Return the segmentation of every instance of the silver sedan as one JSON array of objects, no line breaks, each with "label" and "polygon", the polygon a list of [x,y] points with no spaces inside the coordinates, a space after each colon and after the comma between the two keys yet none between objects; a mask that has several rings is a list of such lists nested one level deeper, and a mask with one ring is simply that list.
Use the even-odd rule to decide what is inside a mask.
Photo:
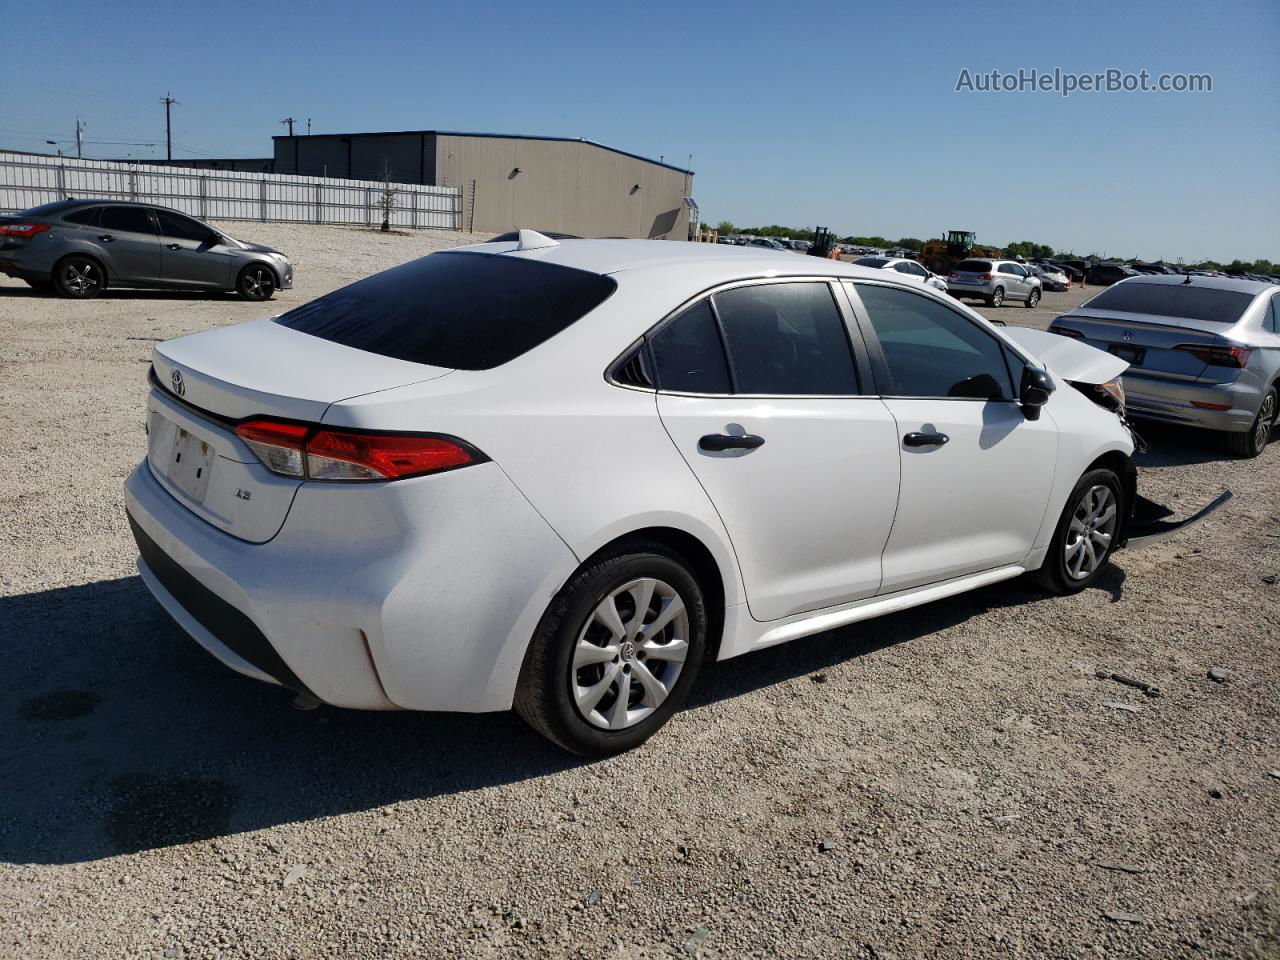
[{"label": "silver sedan", "polygon": [[1131,363],[1123,378],[1129,415],[1223,432],[1229,451],[1244,457],[1260,456],[1270,439],[1280,410],[1280,290],[1268,282],[1224,277],[1151,275],[1124,279],[1053,322],[1049,330],[1103,348]]}]

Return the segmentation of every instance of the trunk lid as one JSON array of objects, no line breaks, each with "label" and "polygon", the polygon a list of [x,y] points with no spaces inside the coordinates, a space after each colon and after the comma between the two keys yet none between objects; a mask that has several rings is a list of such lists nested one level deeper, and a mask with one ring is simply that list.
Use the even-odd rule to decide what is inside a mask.
[{"label": "trunk lid", "polygon": [[450,370],[366,353],[263,320],[194,334],[156,345],[153,356],[154,382],[148,402],[148,463],[154,476],[166,490],[198,516],[227,533],[251,542],[267,542],[280,530],[301,480],[271,473],[234,432],[236,421],[264,417],[319,423],[331,403],[445,376]]},{"label": "trunk lid", "polygon": [[1175,348],[1190,346],[1232,346],[1236,342],[1222,334],[1229,327],[1210,321],[1118,311],[1090,310],[1085,313],[1066,314],[1054,321],[1053,327],[1074,330],[1084,335],[1086,342],[1128,361],[1134,374],[1172,381],[1195,382],[1230,382],[1238,375],[1239,369],[1207,364],[1188,350]]}]

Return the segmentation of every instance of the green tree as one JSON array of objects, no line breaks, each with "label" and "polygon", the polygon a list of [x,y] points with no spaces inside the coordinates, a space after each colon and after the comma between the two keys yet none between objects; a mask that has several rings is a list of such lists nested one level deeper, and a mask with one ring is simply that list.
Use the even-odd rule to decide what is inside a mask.
[{"label": "green tree", "polygon": [[924,243],[920,239],[908,237],[899,239],[896,243],[896,246],[918,252]]},{"label": "green tree", "polygon": [[1047,245],[1025,240],[1006,245],[1006,251],[1011,256],[1020,256],[1030,259],[1040,259],[1052,257],[1054,253],[1053,247]]},{"label": "green tree", "polygon": [[737,231],[732,222],[725,220],[721,220],[716,227],[716,232],[722,236],[735,234]]}]

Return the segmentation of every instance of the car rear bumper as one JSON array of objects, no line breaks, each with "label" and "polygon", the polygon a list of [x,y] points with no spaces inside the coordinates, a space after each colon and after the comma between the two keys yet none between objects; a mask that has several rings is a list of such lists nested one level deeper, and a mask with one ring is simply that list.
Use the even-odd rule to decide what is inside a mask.
[{"label": "car rear bumper", "polygon": [[[1123,376],[1126,398],[1126,411],[1128,416],[1210,429],[1233,432],[1248,430],[1256,417],[1261,401],[1261,392],[1246,383],[1210,384],[1164,380],[1126,371]],[[1198,403],[1227,407],[1220,410],[1194,405]]]},{"label": "car rear bumper", "polygon": [[494,463],[388,484],[303,483],[281,531],[266,544],[239,540],[199,518],[166,491],[143,461],[126,480],[126,508],[140,550],[139,570],[156,599],[193,638],[229,667],[245,675],[304,692],[332,705],[355,708],[481,711],[509,709],[526,644],[553,593],[577,564],[572,554]]}]

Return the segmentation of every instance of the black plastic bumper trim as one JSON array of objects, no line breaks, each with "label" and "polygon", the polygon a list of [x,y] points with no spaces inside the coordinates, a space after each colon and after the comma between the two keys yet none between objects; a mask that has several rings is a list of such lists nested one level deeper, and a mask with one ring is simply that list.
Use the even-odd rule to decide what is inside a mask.
[{"label": "black plastic bumper trim", "polygon": [[285,687],[311,696],[315,696],[285,662],[249,617],[203,585],[162,550],[141,528],[132,515],[127,513],[129,523],[143,561],[177,603],[216,639],[241,658]]}]

